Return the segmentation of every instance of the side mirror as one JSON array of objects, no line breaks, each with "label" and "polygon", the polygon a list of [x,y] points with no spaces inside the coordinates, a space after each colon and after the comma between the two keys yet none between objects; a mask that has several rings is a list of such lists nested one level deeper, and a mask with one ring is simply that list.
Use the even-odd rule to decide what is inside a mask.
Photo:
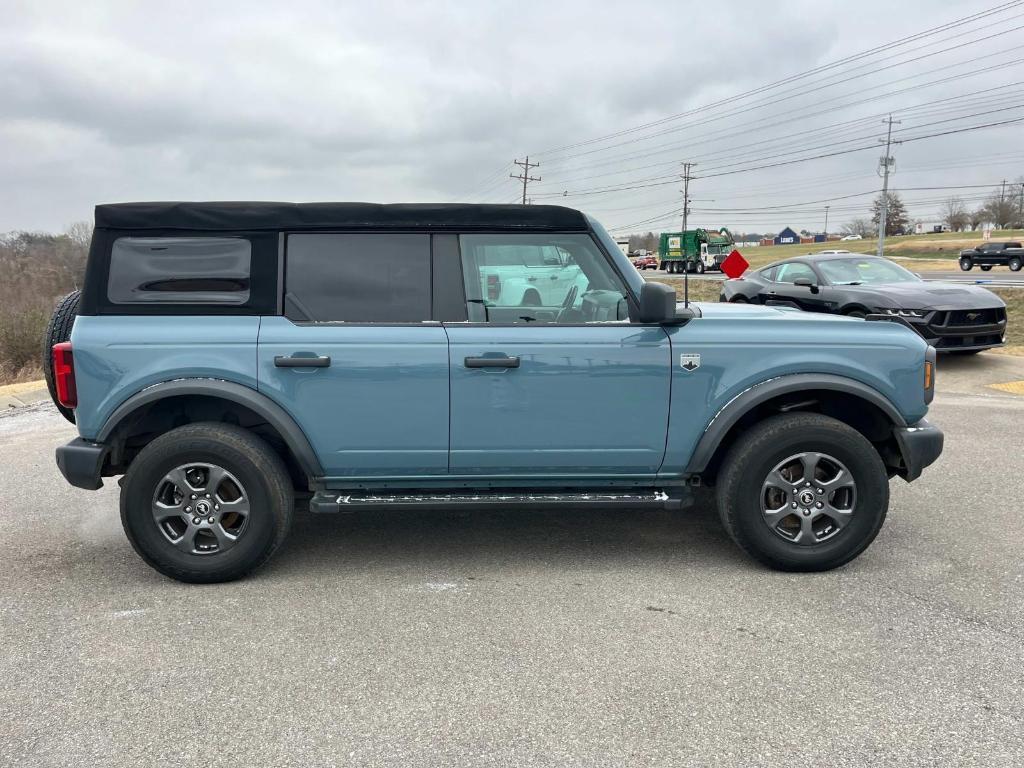
[{"label": "side mirror", "polygon": [[818,287],[811,279],[807,278],[796,278],[794,281],[794,285],[796,286],[809,288],[811,293],[818,293]]},{"label": "side mirror", "polygon": [[646,324],[659,324],[674,321],[676,317],[676,291],[669,286],[662,283],[652,282],[645,282],[641,290],[639,301],[639,313],[638,322]]}]

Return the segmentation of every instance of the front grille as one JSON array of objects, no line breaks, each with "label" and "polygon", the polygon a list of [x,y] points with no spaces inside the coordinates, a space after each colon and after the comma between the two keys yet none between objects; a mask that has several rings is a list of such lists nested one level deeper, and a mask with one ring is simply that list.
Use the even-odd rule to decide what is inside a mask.
[{"label": "front grille", "polygon": [[989,325],[997,323],[1005,319],[1006,314],[1004,308],[993,308],[989,309],[969,310],[955,310],[949,312],[945,325],[950,326],[962,326]]}]

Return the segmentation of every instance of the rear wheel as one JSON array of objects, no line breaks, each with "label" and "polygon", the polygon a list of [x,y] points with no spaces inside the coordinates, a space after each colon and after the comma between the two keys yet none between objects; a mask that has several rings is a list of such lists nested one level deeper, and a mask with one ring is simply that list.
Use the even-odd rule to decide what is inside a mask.
[{"label": "rear wheel", "polygon": [[1009,260],[1008,265],[1010,270],[1016,272],[1021,270],[1022,266],[1022,261],[1020,257],[1014,257]]},{"label": "rear wheel", "polygon": [[127,537],[138,554],[158,572],[180,581],[194,583],[225,582],[243,577],[264,563],[282,544],[292,523],[293,489],[283,461],[262,439],[240,427],[215,422],[186,425],[161,435],[144,448],[128,468],[121,491],[121,519]]},{"label": "rear wheel", "polygon": [[874,540],[886,517],[889,495],[887,470],[874,447],[859,432],[839,421],[817,413],[776,415],[754,426],[728,453],[719,476],[718,511],[728,533],[745,552],[771,568],[790,571],[823,571],[841,566],[858,556]]},{"label": "rear wheel", "polygon": [[959,262],[960,269],[963,271],[970,271],[973,267],[973,261],[969,258],[961,258]]},{"label": "rear wheel", "polygon": [[48,323],[43,336],[42,365],[45,379],[50,396],[57,410],[71,423],[75,423],[74,412],[60,405],[57,398],[53,369],[52,350],[53,345],[68,341],[77,315],[80,301],[80,291],[75,290],[59,300]]}]

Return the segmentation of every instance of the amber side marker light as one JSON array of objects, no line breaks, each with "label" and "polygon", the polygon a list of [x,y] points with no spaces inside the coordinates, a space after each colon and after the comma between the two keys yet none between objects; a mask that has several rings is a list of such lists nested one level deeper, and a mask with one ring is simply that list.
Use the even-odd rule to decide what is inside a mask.
[{"label": "amber side marker light", "polygon": [[929,390],[934,386],[934,363],[931,361],[926,361],[924,368],[924,389]]}]

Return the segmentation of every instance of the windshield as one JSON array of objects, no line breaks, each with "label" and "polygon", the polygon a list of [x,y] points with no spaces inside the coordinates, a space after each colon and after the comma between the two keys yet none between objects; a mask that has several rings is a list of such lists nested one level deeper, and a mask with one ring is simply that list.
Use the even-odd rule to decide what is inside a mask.
[{"label": "windshield", "polygon": [[861,258],[851,258],[823,260],[817,263],[818,268],[832,285],[881,284],[903,282],[920,282],[919,278],[911,272],[886,259],[863,257]]}]

